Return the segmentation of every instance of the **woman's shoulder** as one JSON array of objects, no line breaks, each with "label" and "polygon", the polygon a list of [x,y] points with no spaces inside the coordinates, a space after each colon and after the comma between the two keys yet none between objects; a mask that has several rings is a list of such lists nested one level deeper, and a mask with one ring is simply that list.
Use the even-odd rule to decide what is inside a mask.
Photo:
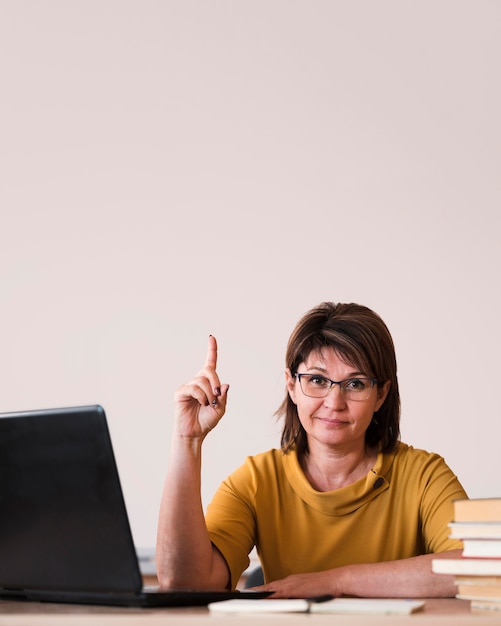
[{"label": "woman's shoulder", "polygon": [[429,451],[421,448],[417,448],[411,445],[401,441],[399,441],[396,446],[393,454],[398,457],[403,458],[405,457],[414,459],[423,458],[421,459],[432,458],[443,458],[435,452]]},{"label": "woman's shoulder", "polygon": [[284,454],[281,449],[273,449],[247,456],[241,465],[229,475],[225,482],[234,488],[239,490],[243,488],[259,489],[263,485],[270,485],[281,481],[284,474]]},{"label": "woman's shoulder", "polygon": [[282,465],[284,456],[285,456],[283,451],[272,447],[271,449],[252,455],[247,456],[243,465],[245,465],[257,468],[276,467],[277,465]]},{"label": "woman's shoulder", "polygon": [[422,469],[431,468],[445,464],[445,460],[440,454],[423,449],[414,447],[403,442],[398,442],[395,448],[392,452],[383,454],[383,465],[387,467],[391,466],[400,468],[409,467],[416,469],[420,466]]}]

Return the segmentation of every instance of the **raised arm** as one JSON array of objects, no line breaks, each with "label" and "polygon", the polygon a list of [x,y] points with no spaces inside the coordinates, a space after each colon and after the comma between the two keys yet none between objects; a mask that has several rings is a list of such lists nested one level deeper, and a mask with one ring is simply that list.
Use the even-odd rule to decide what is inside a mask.
[{"label": "raised arm", "polygon": [[203,440],[224,415],[229,385],[221,384],[216,370],[217,362],[217,341],[210,335],[205,365],[195,378],[178,389],[175,395],[175,419],[169,466],[160,508],[157,539],[157,573],[160,585],[169,588],[224,589],[229,585],[230,576],[225,560],[211,543],[205,523],[201,497],[201,453]]}]

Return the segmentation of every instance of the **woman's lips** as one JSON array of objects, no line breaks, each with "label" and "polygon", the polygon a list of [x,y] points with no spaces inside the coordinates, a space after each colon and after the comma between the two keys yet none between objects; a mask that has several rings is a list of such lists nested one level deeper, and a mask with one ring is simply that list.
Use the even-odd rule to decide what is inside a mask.
[{"label": "woman's lips", "polygon": [[334,426],[343,426],[348,424],[348,422],[337,418],[330,418],[319,416],[315,416],[315,418],[323,423]]}]

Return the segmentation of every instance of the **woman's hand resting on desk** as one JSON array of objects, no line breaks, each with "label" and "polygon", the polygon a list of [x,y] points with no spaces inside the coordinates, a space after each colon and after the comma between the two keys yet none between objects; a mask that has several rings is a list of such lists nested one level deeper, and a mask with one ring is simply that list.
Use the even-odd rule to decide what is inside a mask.
[{"label": "woman's hand resting on desk", "polygon": [[217,362],[217,343],[215,337],[209,336],[207,356],[205,364],[195,378],[180,387],[175,394],[175,415],[176,431],[179,436],[189,438],[205,438],[208,432],[214,428],[225,413],[226,404],[229,385],[221,384],[216,370]]},{"label": "woman's hand resting on desk", "polygon": [[332,570],[323,572],[294,574],[267,584],[252,588],[252,590],[259,591],[273,591],[271,598],[308,598],[323,595],[330,595],[334,596],[339,595],[334,588],[333,574]]}]

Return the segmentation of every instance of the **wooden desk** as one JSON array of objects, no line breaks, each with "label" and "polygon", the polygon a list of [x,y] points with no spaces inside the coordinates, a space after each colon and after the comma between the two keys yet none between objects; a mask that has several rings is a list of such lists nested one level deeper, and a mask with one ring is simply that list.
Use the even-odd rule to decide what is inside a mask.
[{"label": "wooden desk", "polygon": [[345,626],[399,626],[407,624],[413,626],[501,626],[501,612],[485,613],[472,612],[468,602],[455,599],[428,599],[424,611],[407,616],[363,615],[319,615],[301,613],[221,615],[211,614],[206,607],[159,609],[133,609],[109,607],[90,607],[78,605],[72,605],[0,601],[0,626],[167,626],[231,626],[236,623],[245,625],[254,622],[259,622],[260,626],[285,626],[296,623],[306,623],[310,626],[329,626],[333,624]]}]

